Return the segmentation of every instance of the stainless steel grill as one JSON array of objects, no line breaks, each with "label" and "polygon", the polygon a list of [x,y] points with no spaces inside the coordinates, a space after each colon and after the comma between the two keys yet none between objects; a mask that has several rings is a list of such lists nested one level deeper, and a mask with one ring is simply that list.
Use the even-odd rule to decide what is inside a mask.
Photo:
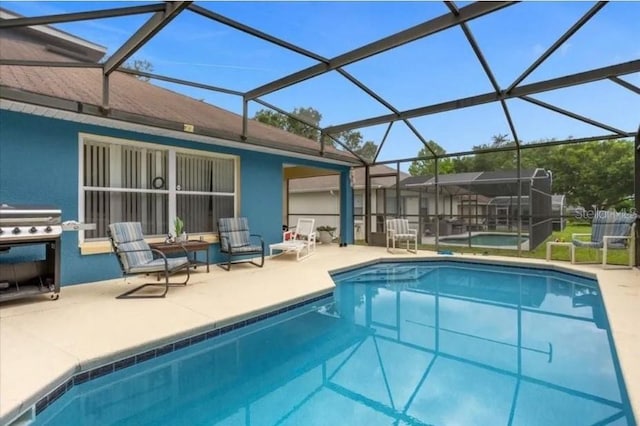
[{"label": "stainless steel grill", "polygon": [[6,243],[19,242],[29,240],[48,240],[58,238],[62,234],[61,215],[61,210],[51,206],[37,206],[0,204],[0,243]]},{"label": "stainless steel grill", "polygon": [[60,287],[60,237],[62,233],[61,210],[52,206],[5,204],[0,204],[0,302],[49,292],[52,299],[57,299]]}]

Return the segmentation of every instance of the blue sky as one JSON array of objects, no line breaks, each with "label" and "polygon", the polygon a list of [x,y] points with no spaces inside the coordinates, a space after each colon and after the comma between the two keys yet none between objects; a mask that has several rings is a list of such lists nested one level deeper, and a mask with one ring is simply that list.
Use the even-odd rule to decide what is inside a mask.
[{"label": "blue sky", "polygon": [[[234,2],[197,2],[204,7],[329,58],[446,13],[448,8],[440,2]],[[151,62],[156,73],[242,91],[246,91],[314,64],[312,60],[186,11],[133,56]],[[459,26],[345,67],[348,72],[375,91],[400,111],[492,91],[492,87]],[[469,25],[501,88],[505,88],[592,6],[592,2],[524,2],[472,21]],[[611,2],[525,80],[525,84],[613,64],[640,59],[640,2]],[[390,112],[335,71],[265,96],[264,100],[286,110],[312,106],[323,114],[322,126],[330,126]],[[539,99],[627,131],[636,131],[640,118],[640,96],[609,81],[535,95]],[[490,104],[410,120],[424,137],[438,142],[449,152],[469,150],[473,145],[490,142],[494,134],[511,134],[499,104]],[[509,100],[508,104],[520,139],[526,142],[550,138],[582,137],[605,134],[605,131],[518,100]],[[105,46],[111,54],[148,19],[147,15],[55,25],[56,27]],[[34,16],[139,4],[130,2],[3,2],[3,7],[26,16]],[[403,123],[395,123],[379,160],[414,157],[422,145]],[[157,82],[161,85],[238,113],[242,112],[242,103],[239,97]],[[360,129],[366,139],[379,143],[387,125]],[[640,72],[622,78],[640,87]],[[262,107],[251,102],[250,116]]]}]

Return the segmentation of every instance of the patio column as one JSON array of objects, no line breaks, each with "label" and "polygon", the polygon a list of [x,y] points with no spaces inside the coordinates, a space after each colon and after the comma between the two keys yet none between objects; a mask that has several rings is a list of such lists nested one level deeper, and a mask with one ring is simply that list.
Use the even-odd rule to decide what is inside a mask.
[{"label": "patio column", "polygon": [[353,230],[354,225],[353,208],[353,190],[350,181],[350,169],[345,169],[340,172],[340,239],[341,243],[353,244],[354,240],[354,234]]}]

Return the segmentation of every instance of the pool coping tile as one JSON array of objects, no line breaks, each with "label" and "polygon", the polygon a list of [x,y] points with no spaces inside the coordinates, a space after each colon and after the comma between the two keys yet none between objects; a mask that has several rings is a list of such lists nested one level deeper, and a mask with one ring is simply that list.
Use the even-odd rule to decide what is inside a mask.
[{"label": "pool coping tile", "polygon": [[171,344],[167,344],[112,362],[73,375],[51,391],[38,399],[35,405],[36,416],[75,386],[140,363],[151,360],[171,352],[191,346],[209,339],[215,338],[255,323],[259,321],[279,315],[307,305],[311,305],[320,301],[332,298],[333,292],[324,293],[299,301],[291,301],[291,304],[286,304],[270,311],[262,313],[249,319],[243,319],[219,328],[196,334]]}]

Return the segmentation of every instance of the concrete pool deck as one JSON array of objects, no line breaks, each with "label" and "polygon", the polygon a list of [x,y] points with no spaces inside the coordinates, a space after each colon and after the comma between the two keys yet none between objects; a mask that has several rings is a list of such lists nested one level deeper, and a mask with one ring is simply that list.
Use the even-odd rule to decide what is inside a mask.
[{"label": "concrete pool deck", "polygon": [[165,299],[116,300],[115,296],[132,287],[138,280],[117,279],[62,288],[60,300],[52,302],[44,296],[0,304],[0,424],[5,424],[30,407],[38,400],[72,375],[187,336],[309,298],[333,290],[334,284],[327,272],[382,258],[451,258],[528,265],[559,266],[567,270],[587,272],[596,275],[599,281],[620,364],[635,417],[640,418],[640,300],[640,269],[603,270],[599,265],[571,265],[567,262],[547,262],[543,260],[471,255],[438,256],[428,251],[419,251],[418,256],[398,250],[393,256],[383,248],[359,246],[340,247],[333,245],[319,246],[315,255],[296,263],[295,256],[285,255],[266,260],[264,269],[247,264],[234,266],[229,273],[214,266],[208,274],[202,269],[197,270],[186,287],[172,287]]}]

